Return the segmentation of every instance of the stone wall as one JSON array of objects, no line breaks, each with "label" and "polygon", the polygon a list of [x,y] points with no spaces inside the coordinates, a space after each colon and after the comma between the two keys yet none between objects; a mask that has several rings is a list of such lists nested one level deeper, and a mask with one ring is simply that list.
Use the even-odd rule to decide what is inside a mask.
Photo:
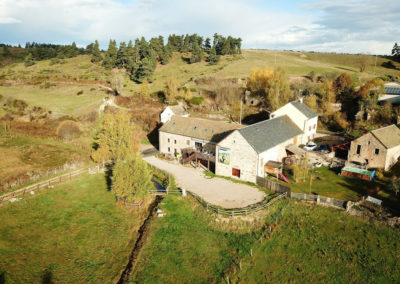
[{"label": "stone wall", "polygon": [[[240,180],[250,181],[255,183],[256,181],[257,168],[258,160],[258,156],[256,152],[247,142],[241,135],[238,131],[235,131],[218,144],[216,154],[216,174],[235,178],[232,174],[232,168],[240,170]],[[230,155],[229,164],[225,164],[220,162],[219,151],[222,147],[222,149],[227,149],[230,151]]]},{"label": "stone wall", "polygon": [[186,136],[159,131],[159,149],[160,153],[167,154],[175,154],[175,148],[177,152],[181,154],[181,149],[188,148],[194,148],[196,142],[202,143],[204,149],[210,152],[215,153],[215,144],[208,141],[198,139]]},{"label": "stone wall", "polygon": [[[369,168],[385,168],[386,159],[387,151],[383,145],[370,133],[367,134],[353,141],[352,141],[348,156],[348,161],[352,162],[356,162],[365,165]],[[360,145],[361,149],[360,154],[357,154],[357,146]],[[379,149],[379,154],[375,154],[375,149]]]}]

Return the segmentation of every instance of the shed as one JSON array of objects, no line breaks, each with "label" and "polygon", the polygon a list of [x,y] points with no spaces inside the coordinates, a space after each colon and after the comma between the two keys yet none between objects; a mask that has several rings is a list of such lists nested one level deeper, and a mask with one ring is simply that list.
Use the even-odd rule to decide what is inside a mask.
[{"label": "shed", "polygon": [[277,176],[282,170],[282,163],[275,161],[273,161],[269,160],[265,165],[264,167],[265,173],[270,174],[276,175]]},{"label": "shed", "polygon": [[341,175],[349,177],[357,178],[367,180],[369,181],[373,179],[375,175],[375,171],[370,171],[363,169],[356,168],[347,166],[341,169]]}]

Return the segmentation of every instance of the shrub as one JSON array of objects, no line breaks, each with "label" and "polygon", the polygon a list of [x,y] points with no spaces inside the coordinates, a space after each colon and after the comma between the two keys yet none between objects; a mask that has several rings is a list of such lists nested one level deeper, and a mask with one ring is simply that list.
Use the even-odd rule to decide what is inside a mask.
[{"label": "shrub", "polygon": [[85,92],[82,90],[78,91],[77,94],[78,96],[83,94]]},{"label": "shrub", "polygon": [[70,120],[66,120],[62,122],[61,122],[57,128],[56,133],[59,137],[65,140],[69,140],[78,137],[81,133],[81,131],[79,127],[78,123],[75,122]]},{"label": "shrub", "polygon": [[204,98],[202,97],[194,97],[188,100],[188,102],[189,104],[194,105],[199,105],[203,102]]},{"label": "shrub", "polygon": [[193,92],[197,92],[197,89],[195,88],[190,88],[190,91]]},{"label": "shrub", "polygon": [[54,65],[60,63],[60,59],[58,58],[52,58],[50,61],[49,65]]}]

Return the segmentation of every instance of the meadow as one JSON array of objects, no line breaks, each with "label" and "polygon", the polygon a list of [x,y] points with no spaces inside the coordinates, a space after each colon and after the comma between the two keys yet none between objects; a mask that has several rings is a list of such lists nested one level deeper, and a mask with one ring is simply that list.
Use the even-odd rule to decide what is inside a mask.
[{"label": "meadow", "polygon": [[21,201],[0,206],[0,279],[5,279],[5,283],[111,283],[118,279],[127,262],[130,251],[137,236],[137,231],[147,213],[129,210],[121,208],[116,204],[114,194],[107,189],[107,184],[103,174],[81,176],[67,182],[56,185],[54,189],[46,189],[35,196],[29,197]]},{"label": "meadow", "polygon": [[167,196],[161,203],[161,207],[166,213],[165,217],[154,220],[147,242],[143,248],[138,265],[131,277],[131,283],[194,283],[225,282],[229,280],[233,283],[282,283],[293,282],[310,283],[314,282],[341,283],[397,283],[400,279],[400,268],[397,264],[400,254],[400,236],[397,229],[393,229],[377,223],[370,223],[361,219],[347,215],[341,211],[315,206],[303,205],[291,200],[280,201],[266,211],[261,211],[262,216],[255,223],[252,215],[242,218],[222,218],[205,211],[189,198]]}]

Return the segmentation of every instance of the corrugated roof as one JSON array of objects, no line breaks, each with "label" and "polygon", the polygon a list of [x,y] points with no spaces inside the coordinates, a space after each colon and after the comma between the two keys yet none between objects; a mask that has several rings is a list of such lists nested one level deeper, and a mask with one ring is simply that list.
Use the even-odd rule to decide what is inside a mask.
[{"label": "corrugated roof", "polygon": [[400,145],[400,130],[397,126],[393,125],[392,125],[371,131],[372,134],[388,149],[395,147]]},{"label": "corrugated roof", "polygon": [[290,103],[291,104],[295,107],[308,118],[313,118],[319,115],[316,113],[307,106],[299,101],[295,101]]},{"label": "corrugated roof", "polygon": [[400,95],[400,87],[385,87],[386,94]]},{"label": "corrugated roof", "polygon": [[264,121],[242,128],[238,130],[239,132],[247,141],[254,149],[257,153],[261,153],[283,142],[302,134],[302,132],[290,119],[287,115],[279,116],[279,117]]},{"label": "corrugated roof", "polygon": [[234,130],[243,127],[242,125],[217,121],[195,118],[173,116],[170,121],[164,124],[158,131],[172,133],[204,140],[210,141],[216,143],[220,141]]}]

